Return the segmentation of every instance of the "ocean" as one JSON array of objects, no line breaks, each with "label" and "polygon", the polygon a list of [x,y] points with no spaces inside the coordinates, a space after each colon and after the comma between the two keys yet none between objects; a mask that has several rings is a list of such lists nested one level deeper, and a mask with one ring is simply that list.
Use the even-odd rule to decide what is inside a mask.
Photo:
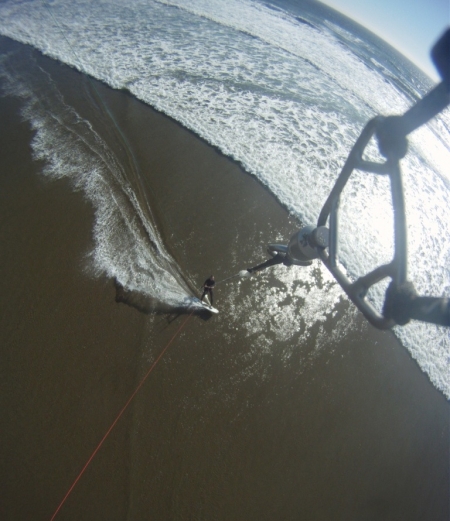
[{"label": "ocean", "polygon": [[[433,87],[431,80],[390,46],[349,19],[315,1],[130,0],[0,2],[0,99],[2,146],[0,226],[2,280],[0,324],[3,332],[1,404],[5,411],[2,441],[4,519],[48,518],[117,413],[177,327],[181,316],[188,316],[205,278],[215,273],[217,317],[195,316],[159,366],[108,446],[101,450],[61,514],[69,519],[419,519],[423,512],[439,520],[448,518],[448,424],[450,329],[416,322],[381,333],[366,322],[318,259],[309,267],[275,267],[247,279],[236,274],[267,259],[267,243],[285,243],[303,225],[314,224],[358,134],[373,115],[401,114]],[[450,117],[449,109],[410,136],[409,154],[402,160],[408,227],[408,276],[422,295],[450,295],[449,259]],[[355,172],[341,199],[340,262],[353,278],[392,258],[393,223],[389,187],[384,179]],[[376,307],[381,308],[384,286],[369,293]],[[368,157],[377,159],[376,146],[369,147]]]},{"label": "ocean", "polygon": [[[367,121],[375,115],[401,114],[433,86],[429,79],[402,56],[361,27],[317,3],[194,1],[135,1],[125,6],[120,2],[6,2],[0,6],[0,32],[104,82],[116,89],[123,89],[184,125],[240,164],[270,190],[299,222],[313,225],[355,139]],[[123,286],[140,291],[170,306],[190,305],[189,282],[167,253],[151,217],[149,202],[137,199],[140,172],[127,173],[94,130],[55,92],[40,108],[33,94],[33,85],[46,79],[14,68],[14,56],[2,56],[6,92],[27,98],[24,115],[37,131],[32,144],[35,157],[46,160],[45,175],[52,177],[70,176],[76,186],[80,187],[96,207],[95,269],[117,279]],[[441,296],[450,294],[449,257],[450,116],[448,110],[411,136],[410,152],[402,162],[407,210],[409,277],[421,294]],[[342,205],[341,261],[351,276],[360,275],[392,257],[393,226],[389,187],[374,176],[355,174],[344,193]],[[414,322],[394,331],[436,386],[450,398],[450,338],[448,329]],[[306,301],[283,312],[283,337],[294,334],[305,321],[306,328],[332,311],[343,293],[331,283],[332,291],[326,295],[304,290],[293,297]],[[263,320],[269,325],[278,302],[268,289],[261,298]],[[281,276],[286,285],[313,277],[311,268]],[[372,299],[381,309],[384,286],[373,292]],[[250,314],[256,302],[239,303],[233,305]],[[64,121],[55,120],[49,111],[63,115]],[[250,333],[254,327],[251,318],[247,325]],[[265,237],[267,244],[278,238]],[[133,174],[136,186],[128,179]]]}]

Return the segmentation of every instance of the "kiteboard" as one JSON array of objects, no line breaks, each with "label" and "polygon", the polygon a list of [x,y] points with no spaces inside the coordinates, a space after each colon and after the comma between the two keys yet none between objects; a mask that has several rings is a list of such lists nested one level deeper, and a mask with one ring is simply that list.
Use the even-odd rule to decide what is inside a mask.
[{"label": "kiteboard", "polygon": [[219,313],[219,310],[213,307],[207,302],[199,301],[201,300],[197,298],[193,298],[193,302],[200,305],[203,308],[208,311],[212,313],[217,314]]}]

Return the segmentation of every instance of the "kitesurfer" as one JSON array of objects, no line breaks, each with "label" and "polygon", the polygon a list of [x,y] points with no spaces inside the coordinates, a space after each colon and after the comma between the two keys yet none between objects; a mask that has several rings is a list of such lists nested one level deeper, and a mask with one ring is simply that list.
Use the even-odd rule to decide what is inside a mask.
[{"label": "kitesurfer", "polygon": [[200,300],[203,301],[203,298],[209,293],[209,297],[211,306],[213,305],[213,289],[216,283],[215,280],[214,275],[212,275],[204,282],[203,289],[203,293]]}]

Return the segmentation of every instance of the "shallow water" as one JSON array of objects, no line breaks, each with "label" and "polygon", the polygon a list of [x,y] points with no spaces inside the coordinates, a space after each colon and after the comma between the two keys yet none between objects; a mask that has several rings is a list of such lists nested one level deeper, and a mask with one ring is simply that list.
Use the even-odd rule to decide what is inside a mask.
[{"label": "shallow water", "polygon": [[[219,284],[215,294],[220,313],[213,318],[192,316],[98,453],[58,514],[57,519],[299,519],[393,519],[448,519],[448,403],[390,332],[374,331],[356,312],[317,265],[311,270],[277,268],[252,278]],[[1,459],[2,519],[49,519],[114,419],[186,315],[161,313],[143,291],[120,291],[108,274],[95,271],[97,206],[66,177],[52,181],[41,174],[48,163],[31,159],[33,132],[30,121],[19,116],[28,99],[1,98],[2,134],[0,190],[1,348]],[[213,269],[218,280],[265,259],[265,237],[277,240],[291,235],[299,224],[252,176],[179,125],[127,94],[95,84],[129,145],[136,162],[120,147],[109,116],[85,100],[94,81],[10,41],[9,50],[19,51],[24,69],[30,71],[37,62],[82,121],[88,121],[121,168],[128,172],[137,164],[154,223],[166,252],[182,274],[182,284],[195,290]]]}]

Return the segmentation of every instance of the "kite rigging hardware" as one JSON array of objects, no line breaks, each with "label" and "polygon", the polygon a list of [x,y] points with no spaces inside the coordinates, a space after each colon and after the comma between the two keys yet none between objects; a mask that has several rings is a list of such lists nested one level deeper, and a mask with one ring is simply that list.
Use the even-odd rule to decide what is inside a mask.
[{"label": "kite rigging hardware", "polygon": [[[400,161],[407,153],[408,144],[406,136],[444,110],[450,102],[450,29],[448,29],[432,49],[431,56],[443,81],[401,116],[376,117],[368,122],[352,149],[337,180],[320,213],[316,228],[308,226],[293,235],[288,245],[269,244],[268,249],[273,258],[249,271],[257,271],[274,264],[282,263],[286,265],[308,265],[317,257],[322,261],[353,302],[371,324],[380,329],[388,329],[396,325],[403,325],[414,319],[450,327],[450,299],[418,296],[412,283],[407,280],[407,257],[406,220]],[[340,195],[354,170],[381,175],[389,176],[394,214],[394,254],[391,263],[379,266],[369,273],[352,282],[338,265],[338,219]],[[371,287],[386,278],[391,279],[385,298],[382,314],[367,300],[366,295]],[[373,136],[377,138],[379,151],[386,160],[382,163],[364,161],[363,156],[364,150]],[[325,225],[329,219],[329,228]]]}]

